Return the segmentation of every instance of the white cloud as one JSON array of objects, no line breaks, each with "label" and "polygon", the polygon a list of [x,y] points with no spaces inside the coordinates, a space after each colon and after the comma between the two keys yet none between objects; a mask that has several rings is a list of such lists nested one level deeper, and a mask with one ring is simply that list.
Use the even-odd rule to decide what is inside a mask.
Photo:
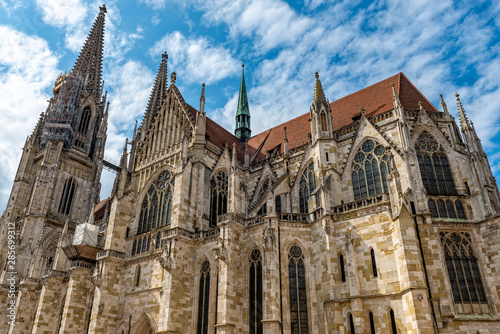
[{"label": "white cloud", "polygon": [[203,82],[207,84],[213,83],[237,73],[239,67],[239,63],[231,54],[229,50],[221,46],[212,46],[207,38],[187,38],[181,33],[177,31],[162,37],[149,51],[154,58],[166,50],[169,55],[169,60],[174,70],[178,75],[178,79],[186,83]]},{"label": "white cloud", "polygon": [[157,10],[165,8],[165,7],[167,0],[140,0],[140,2],[144,3],[148,6],[155,10]]},{"label": "white cloud", "polygon": [[48,96],[45,91],[53,85],[58,73],[57,67],[58,59],[49,48],[46,41],[36,36],[30,36],[6,26],[0,26],[0,99],[2,103],[0,107],[0,122],[5,125],[0,133],[0,175],[2,175],[0,183],[0,207],[5,207],[6,203],[20,158],[20,154],[27,135],[31,133],[41,112],[46,110]]},{"label": "white cloud", "polygon": [[79,25],[83,22],[87,15],[88,8],[79,0],[67,0],[63,1],[59,0],[37,0],[36,2],[38,7],[43,11],[43,21],[50,25],[60,27],[71,26],[75,26]]}]

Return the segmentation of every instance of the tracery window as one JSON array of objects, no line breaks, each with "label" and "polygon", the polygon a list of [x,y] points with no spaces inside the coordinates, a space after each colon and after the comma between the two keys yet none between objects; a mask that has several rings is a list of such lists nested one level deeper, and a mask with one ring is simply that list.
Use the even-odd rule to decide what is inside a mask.
[{"label": "tracery window", "polygon": [[301,178],[300,184],[299,195],[300,209],[300,213],[308,213],[308,203],[310,196],[311,192],[314,191],[315,187],[314,164],[314,162],[311,162],[307,169],[304,172]]},{"label": "tracery window", "polygon": [[428,195],[455,195],[457,194],[448,160],[443,147],[439,144],[433,136],[426,132],[423,132],[419,137],[415,146],[422,180]]},{"label": "tracery window", "polygon": [[172,205],[172,196],[174,188],[174,181],[173,174],[168,171],[163,171],[158,177],[156,181],[152,184],[143,200],[139,217],[138,231],[137,234],[145,233],[150,231],[170,224]]},{"label": "tracery window", "polygon": [[288,259],[289,261],[289,281],[290,303],[290,311],[291,333],[298,334],[307,334],[308,332],[307,297],[306,290],[305,271],[305,267],[303,254],[301,248],[297,246],[293,246],[290,250]]},{"label": "tracery window", "polygon": [[445,260],[448,274],[450,281],[454,301],[458,303],[471,302],[476,302],[485,303],[487,302],[476,257],[472,248],[471,235],[466,232],[440,232],[441,240],[444,248]]},{"label": "tracery window", "polygon": [[249,290],[250,299],[249,303],[250,309],[249,320],[250,334],[262,334],[263,332],[262,315],[263,317],[263,307],[262,303],[263,299],[262,268],[262,260],[261,253],[258,249],[254,249],[250,256],[250,277],[249,282],[250,292]]},{"label": "tracery window", "polygon": [[197,330],[197,334],[208,334],[208,326],[209,304],[210,276],[210,264],[206,259],[202,264],[200,272],[200,280],[198,302],[198,309]]},{"label": "tracery window", "polygon": [[86,106],[83,110],[81,116],[78,128],[76,137],[75,144],[78,147],[83,148],[86,140],[86,135],[88,130],[89,122],[90,124],[91,111],[89,106]]},{"label": "tracery window", "polygon": [[59,213],[66,215],[70,215],[73,200],[76,186],[76,180],[73,178],[69,178],[65,183],[63,190],[59,207]]},{"label": "tracery window", "polygon": [[219,171],[210,181],[210,226],[215,227],[217,223],[217,216],[227,213],[227,204],[228,182],[228,178],[225,172]]},{"label": "tracery window", "polygon": [[384,147],[372,140],[367,140],[358,151],[354,157],[352,177],[352,181],[355,200],[388,192],[387,178],[388,168],[388,156]]},{"label": "tracery window", "polygon": [[429,210],[433,218],[451,218],[466,219],[466,218],[463,206],[460,200],[456,200],[454,201],[450,199],[445,200],[443,199],[439,199],[436,201],[433,199],[429,199],[428,202]]}]

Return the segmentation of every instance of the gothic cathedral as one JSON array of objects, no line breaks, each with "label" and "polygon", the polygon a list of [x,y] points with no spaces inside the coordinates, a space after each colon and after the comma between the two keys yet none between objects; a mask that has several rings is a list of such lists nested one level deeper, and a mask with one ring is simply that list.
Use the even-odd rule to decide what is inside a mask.
[{"label": "gothic cathedral", "polygon": [[[72,70],[58,77],[46,111],[41,114],[32,134],[26,140],[7,207],[0,220],[0,327],[8,333],[93,333],[131,334],[168,333],[217,334],[414,333],[499,333],[500,328],[500,193],[482,145],[457,93],[460,129],[441,97],[441,110],[436,109],[402,72],[333,102],[326,99],[318,73],[310,84],[315,90],[308,113],[252,136],[250,107],[242,72],[234,135],[206,116],[203,84],[198,109],[186,103],[177,85],[175,72],[167,79],[167,53],[163,55],[142,123],[125,145],[119,165],[104,159],[109,105],[101,77],[106,6],[102,7]],[[99,201],[102,167],[112,168],[117,174],[110,198]]]}]

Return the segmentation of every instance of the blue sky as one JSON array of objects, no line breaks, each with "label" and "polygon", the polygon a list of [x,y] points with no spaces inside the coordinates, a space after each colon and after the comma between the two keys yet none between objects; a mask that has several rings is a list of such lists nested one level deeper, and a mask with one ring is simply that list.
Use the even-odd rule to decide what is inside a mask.
[{"label": "blue sky", "polygon": [[[407,1],[311,0],[286,2],[281,0],[142,0],[138,1],[107,1],[107,6],[103,77],[111,106],[106,156],[118,160],[126,137],[130,137],[136,120],[141,120],[163,51],[169,53],[168,72],[177,71],[177,84],[187,102],[198,108],[201,83],[206,83],[207,100],[205,109],[211,117],[232,132],[243,57],[244,58],[253,134],[307,112],[312,101],[315,71],[319,71],[326,95],[332,101],[363,88],[402,71],[435,106],[439,106],[439,94],[443,94],[451,114],[457,115],[455,92],[460,93],[462,101],[481,138],[495,175],[500,176],[499,126],[500,120],[500,2],[486,1],[415,0]],[[73,0],[42,0],[30,1],[0,0],[0,121],[3,125],[0,136],[0,206],[5,207],[25,139],[31,132],[41,112],[45,111],[57,74],[71,69],[102,2]],[[103,175],[103,198],[108,196],[114,175],[106,171]]]}]

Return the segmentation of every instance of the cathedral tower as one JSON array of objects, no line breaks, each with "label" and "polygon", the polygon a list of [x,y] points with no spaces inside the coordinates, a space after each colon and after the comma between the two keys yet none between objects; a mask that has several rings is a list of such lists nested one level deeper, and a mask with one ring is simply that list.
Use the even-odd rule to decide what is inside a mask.
[{"label": "cathedral tower", "polygon": [[242,75],[239,94],[237,111],[236,118],[235,136],[242,142],[247,141],[251,137],[250,120],[250,114],[246,89],[244,74],[244,64],[242,64]]},{"label": "cathedral tower", "polygon": [[[41,116],[32,134],[27,138],[6,210],[2,216],[0,242],[0,261],[2,265],[1,281],[6,280],[6,272],[17,272],[16,280],[22,283],[25,278],[37,279],[45,275],[51,270],[63,264],[55,264],[56,251],[64,226],[67,225],[68,233],[72,234],[77,224],[87,220],[95,203],[99,201],[100,184],[107,127],[107,116],[109,104],[102,93],[103,85],[101,78],[106,7],[103,4],[72,71],[58,76],[47,109]],[[17,256],[15,269],[6,270],[6,239],[11,225],[15,226]],[[66,261],[63,256],[59,256],[60,261]]]}]

